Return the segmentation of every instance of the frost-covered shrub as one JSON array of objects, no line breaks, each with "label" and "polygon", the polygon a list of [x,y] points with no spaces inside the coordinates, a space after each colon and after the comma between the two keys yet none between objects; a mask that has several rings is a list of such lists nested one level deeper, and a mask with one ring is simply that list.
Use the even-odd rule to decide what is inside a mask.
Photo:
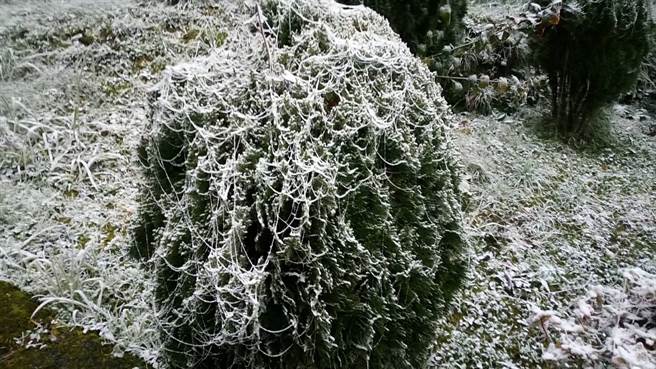
[{"label": "frost-covered shrub", "polygon": [[598,0],[564,1],[540,0],[534,6],[544,5],[538,12],[540,21],[535,33],[533,49],[538,63],[549,76],[552,98],[552,114],[562,134],[586,138],[594,133],[594,117],[604,107],[611,103],[634,86],[639,70],[640,65],[649,48],[649,10],[647,0]]},{"label": "frost-covered shrub", "polygon": [[445,130],[449,111],[431,74],[411,53],[380,16],[364,8],[345,8],[332,2],[277,0],[244,15],[244,28],[232,31],[226,44],[214,54],[168,69],[153,95],[150,131],[145,135],[140,154],[147,179],[134,253],[151,257],[158,276],[158,301],[163,317],[162,336],[166,343],[165,357],[171,367],[222,368],[418,368],[424,365],[440,314],[463,276],[459,179]]},{"label": "frost-covered shrub", "polygon": [[463,19],[467,10],[467,0],[338,0],[339,2],[352,5],[363,4],[371,8],[388,19],[392,28],[396,31],[407,44],[413,52],[420,56],[430,56],[440,53],[445,45],[456,43],[463,29]]},{"label": "frost-covered shrub", "polygon": [[593,288],[576,302],[565,318],[558,317],[559,312],[547,311],[537,311],[532,320],[545,334],[549,343],[543,355],[543,359],[563,363],[577,364],[581,367],[592,368],[606,368],[611,367],[625,369],[640,369],[656,367],[656,276],[638,268],[624,270],[624,288],[598,286]]}]

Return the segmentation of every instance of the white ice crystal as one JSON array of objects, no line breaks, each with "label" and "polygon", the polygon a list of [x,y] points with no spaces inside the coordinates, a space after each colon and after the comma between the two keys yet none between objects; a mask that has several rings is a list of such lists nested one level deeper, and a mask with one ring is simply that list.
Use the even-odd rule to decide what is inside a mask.
[{"label": "white ice crystal", "polygon": [[[597,287],[593,289],[576,303],[571,313],[577,321],[572,327],[566,327],[561,324],[555,324],[545,329],[557,332],[551,339],[558,339],[557,343],[551,342],[543,354],[545,360],[568,362],[572,360],[582,360],[595,368],[602,368],[611,363],[616,368],[627,369],[656,368],[656,357],[653,339],[656,335],[656,276],[638,268],[624,269],[623,276],[625,284],[623,288]],[[541,322],[547,317],[553,316],[538,312],[532,320]]]}]

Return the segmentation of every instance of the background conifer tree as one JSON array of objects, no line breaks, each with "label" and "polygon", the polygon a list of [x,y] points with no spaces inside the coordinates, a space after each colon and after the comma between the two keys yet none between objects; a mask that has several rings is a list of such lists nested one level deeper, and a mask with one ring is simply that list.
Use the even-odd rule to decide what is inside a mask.
[{"label": "background conifer tree", "polygon": [[650,12],[646,0],[603,0],[559,1],[544,0],[537,2],[544,6],[539,15],[541,19],[533,37],[533,50],[537,62],[548,74],[551,91],[552,115],[561,134],[581,138],[589,138],[594,134],[596,118],[602,109],[618,99],[620,95],[633,87],[640,70],[640,66],[649,49]]}]

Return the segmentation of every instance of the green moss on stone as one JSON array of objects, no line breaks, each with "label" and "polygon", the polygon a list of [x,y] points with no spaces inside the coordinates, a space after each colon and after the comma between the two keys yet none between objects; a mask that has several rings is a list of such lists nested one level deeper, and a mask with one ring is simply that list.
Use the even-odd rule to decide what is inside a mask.
[{"label": "green moss on stone", "polygon": [[20,336],[22,332],[36,327],[34,321],[42,321],[46,322],[52,319],[52,314],[46,310],[41,310],[35,317],[33,322],[31,316],[38,304],[31,299],[29,295],[6,282],[0,282],[0,314],[0,356],[4,356],[13,344],[13,338]]},{"label": "green moss on stone", "polygon": [[[0,282],[0,369],[120,369],[149,368],[142,361],[133,356],[127,355],[121,358],[112,356],[113,347],[103,343],[102,339],[94,332],[85,333],[79,328],[72,328],[59,326],[52,324],[54,313],[46,308],[42,309],[32,318],[32,314],[39,304],[26,293],[6,282]],[[22,347],[17,344],[15,339],[20,337],[23,333],[39,326],[47,328],[50,337],[42,337],[42,342],[47,346],[40,349]]]}]

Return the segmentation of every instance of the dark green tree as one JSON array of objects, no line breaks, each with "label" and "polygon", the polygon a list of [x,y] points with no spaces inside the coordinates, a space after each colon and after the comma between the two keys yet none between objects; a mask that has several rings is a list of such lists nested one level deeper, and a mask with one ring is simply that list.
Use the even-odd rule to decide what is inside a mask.
[{"label": "dark green tree", "polygon": [[560,1],[542,0],[537,2],[544,7],[539,13],[539,21],[533,36],[532,47],[537,63],[548,74],[551,91],[552,115],[560,134],[586,139],[594,135],[598,114],[607,106],[633,87],[640,70],[640,66],[649,49],[649,23],[650,13],[647,0],[598,0]]},{"label": "dark green tree", "polygon": [[392,28],[397,32],[415,54],[422,56],[432,56],[440,53],[445,45],[455,43],[463,29],[463,24],[462,20],[467,10],[467,0],[338,0],[339,2],[352,5],[363,4],[379,13],[388,19]]}]

